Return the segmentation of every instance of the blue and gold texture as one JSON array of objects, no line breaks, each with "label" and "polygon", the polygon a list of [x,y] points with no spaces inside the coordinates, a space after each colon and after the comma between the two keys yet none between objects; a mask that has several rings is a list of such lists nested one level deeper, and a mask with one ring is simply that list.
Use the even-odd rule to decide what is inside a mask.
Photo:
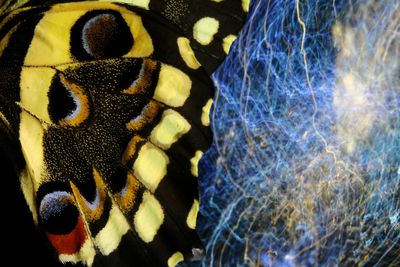
[{"label": "blue and gold texture", "polygon": [[174,266],[181,261],[201,258],[202,245],[196,233],[196,219],[199,208],[198,179],[198,161],[211,144],[211,136],[209,114],[214,93],[214,86],[209,76],[222,61],[243,24],[249,5],[248,1],[234,0],[227,1],[135,0],[72,2],[65,1],[5,1],[0,6],[0,83],[0,122],[2,148],[10,154],[20,179],[21,188],[36,225],[42,230],[63,263],[77,263],[89,266]]}]

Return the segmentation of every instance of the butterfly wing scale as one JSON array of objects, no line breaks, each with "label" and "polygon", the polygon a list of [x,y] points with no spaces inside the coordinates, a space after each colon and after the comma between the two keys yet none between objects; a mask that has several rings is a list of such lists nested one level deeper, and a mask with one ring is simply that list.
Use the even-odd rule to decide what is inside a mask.
[{"label": "butterfly wing scale", "polygon": [[36,224],[42,228],[63,262],[83,263],[89,266],[173,266],[181,260],[201,257],[201,243],[195,231],[199,200],[197,184],[197,165],[203,153],[210,146],[209,112],[214,91],[209,75],[222,61],[242,24],[247,6],[240,1],[154,1],[113,1],[118,3],[84,2],[54,4],[51,0],[38,7],[29,2],[3,18],[0,24],[0,69],[2,77],[11,77],[0,82],[0,113],[4,127],[3,132],[8,132],[18,141],[13,148],[26,165],[19,164],[21,186]]}]

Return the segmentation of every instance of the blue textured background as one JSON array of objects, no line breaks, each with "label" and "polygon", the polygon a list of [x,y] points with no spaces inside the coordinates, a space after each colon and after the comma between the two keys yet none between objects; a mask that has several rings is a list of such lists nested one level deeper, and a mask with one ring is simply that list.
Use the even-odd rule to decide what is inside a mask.
[{"label": "blue textured background", "polygon": [[206,247],[206,255],[200,266],[343,266],[400,264],[399,224],[400,132],[399,110],[400,44],[399,38],[400,4],[397,0],[375,1],[253,0],[248,23],[240,36],[231,49],[231,54],[214,76],[217,89],[212,116],[214,144],[200,163],[201,207],[198,224],[200,234]]}]

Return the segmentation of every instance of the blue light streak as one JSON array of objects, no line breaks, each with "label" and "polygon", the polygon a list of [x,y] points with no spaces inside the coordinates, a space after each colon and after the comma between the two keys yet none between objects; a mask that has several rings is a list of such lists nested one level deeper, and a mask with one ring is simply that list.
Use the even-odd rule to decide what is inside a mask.
[{"label": "blue light streak", "polygon": [[400,210],[399,206],[400,154],[400,6],[399,0],[373,1],[347,1],[253,0],[249,22],[232,48],[231,54],[214,76],[217,89],[212,117],[215,144],[200,163],[201,207],[198,224],[200,234],[206,246],[206,255],[200,266],[338,266],[400,264]]}]

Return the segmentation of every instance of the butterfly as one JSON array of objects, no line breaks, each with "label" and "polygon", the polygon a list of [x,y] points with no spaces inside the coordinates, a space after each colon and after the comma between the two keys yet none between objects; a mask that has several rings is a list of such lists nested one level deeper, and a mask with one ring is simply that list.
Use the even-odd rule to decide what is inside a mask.
[{"label": "butterfly", "polygon": [[78,263],[90,266],[174,266],[180,261],[200,258],[203,252],[201,243],[196,233],[196,220],[199,207],[198,178],[198,162],[211,143],[211,135],[209,114],[215,89],[209,75],[222,63],[244,22],[249,6],[248,0],[130,0],[108,1],[13,1],[7,0],[0,7],[3,13],[0,17],[0,145],[12,160],[19,178],[20,186],[35,223],[43,232],[63,263]]}]

